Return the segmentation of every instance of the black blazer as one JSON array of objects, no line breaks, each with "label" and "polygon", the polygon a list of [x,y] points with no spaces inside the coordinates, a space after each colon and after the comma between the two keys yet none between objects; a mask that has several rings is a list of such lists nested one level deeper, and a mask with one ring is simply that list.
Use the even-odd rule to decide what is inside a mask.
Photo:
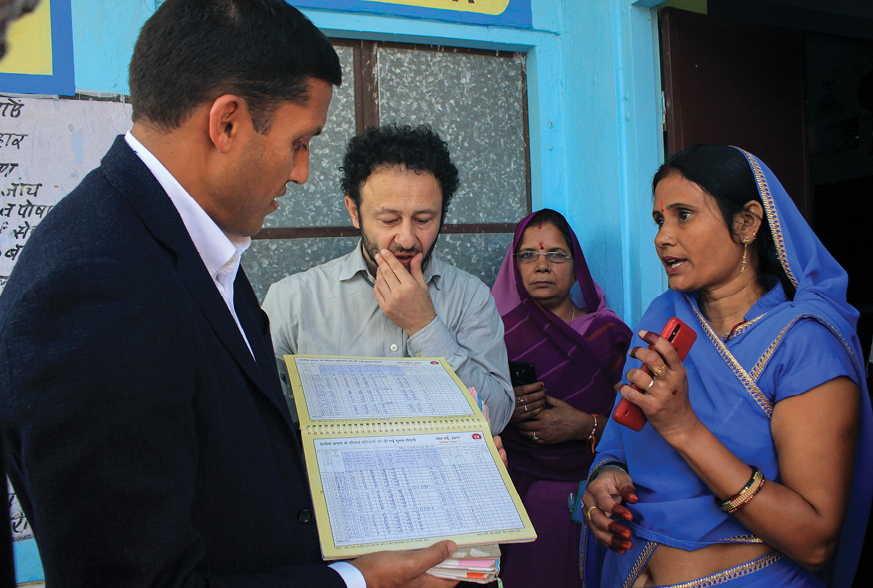
[{"label": "black blazer", "polygon": [[235,283],[235,306],[257,362],[249,351],[167,194],[120,136],[97,169],[56,206],[31,236],[0,298],[0,416],[11,478],[35,534],[49,585],[178,586],[345,586],[338,574],[322,563],[302,457],[279,384],[267,319],[241,269]]}]

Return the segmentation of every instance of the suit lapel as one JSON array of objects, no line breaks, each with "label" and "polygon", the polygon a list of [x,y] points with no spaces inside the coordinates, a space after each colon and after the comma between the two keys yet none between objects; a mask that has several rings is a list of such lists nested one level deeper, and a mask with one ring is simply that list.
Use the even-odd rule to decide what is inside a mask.
[{"label": "suit lapel", "polygon": [[[153,175],[126,143],[123,136],[119,136],[110,150],[102,160],[101,167],[108,180],[132,205],[156,240],[169,250],[175,258],[178,277],[198,305],[217,336],[252,383],[276,405],[275,392],[279,382],[266,381],[276,371],[274,365],[272,372],[263,371],[253,357],[224,301],[207,270],[172,202]],[[263,338],[258,334],[258,345],[252,344],[252,349],[263,347]],[[248,285],[247,279],[243,276],[243,281]],[[285,415],[289,411],[285,405]]]},{"label": "suit lapel", "polygon": [[269,329],[269,322],[264,312],[260,309],[258,301],[242,267],[240,267],[237,274],[234,285],[234,300],[237,316],[244,330],[253,354],[262,374],[268,383],[269,394],[274,403],[284,415],[290,425],[292,422],[290,412],[279,382],[279,377]]}]

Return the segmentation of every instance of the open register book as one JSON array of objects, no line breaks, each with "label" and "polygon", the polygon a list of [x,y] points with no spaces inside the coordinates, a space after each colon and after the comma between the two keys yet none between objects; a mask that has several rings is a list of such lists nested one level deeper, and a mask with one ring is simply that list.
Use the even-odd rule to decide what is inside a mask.
[{"label": "open register book", "polygon": [[296,355],[285,357],[298,414],[323,557],[327,559],[349,558],[380,550],[420,549],[445,538],[462,545],[534,541],[536,534],[499,456],[483,415],[456,375],[442,358],[358,358]]}]

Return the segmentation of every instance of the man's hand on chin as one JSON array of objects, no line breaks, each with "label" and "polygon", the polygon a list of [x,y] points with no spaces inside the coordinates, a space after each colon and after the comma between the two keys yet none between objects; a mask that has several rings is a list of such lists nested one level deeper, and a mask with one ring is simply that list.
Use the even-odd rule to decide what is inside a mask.
[{"label": "man's hand on chin", "polygon": [[366,581],[367,588],[450,588],[457,585],[457,581],[438,578],[425,574],[428,570],[449,557],[456,549],[456,544],[451,541],[441,541],[425,549],[418,551],[379,552],[363,556],[349,562],[360,570]]},{"label": "man's hand on chin", "polygon": [[437,316],[421,268],[423,253],[418,253],[411,261],[409,271],[390,251],[383,249],[375,258],[378,267],[374,292],[377,302],[384,313],[391,321],[411,336],[429,324]]}]

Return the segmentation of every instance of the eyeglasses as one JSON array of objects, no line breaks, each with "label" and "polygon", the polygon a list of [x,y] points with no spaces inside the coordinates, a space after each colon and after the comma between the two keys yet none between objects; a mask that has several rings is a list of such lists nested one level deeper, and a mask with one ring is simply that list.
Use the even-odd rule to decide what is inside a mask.
[{"label": "eyeglasses", "polygon": [[533,251],[527,250],[514,255],[517,260],[524,263],[528,263],[537,260],[539,256],[545,256],[549,263],[564,263],[572,259],[572,257],[560,252],[554,252],[540,253]]}]

